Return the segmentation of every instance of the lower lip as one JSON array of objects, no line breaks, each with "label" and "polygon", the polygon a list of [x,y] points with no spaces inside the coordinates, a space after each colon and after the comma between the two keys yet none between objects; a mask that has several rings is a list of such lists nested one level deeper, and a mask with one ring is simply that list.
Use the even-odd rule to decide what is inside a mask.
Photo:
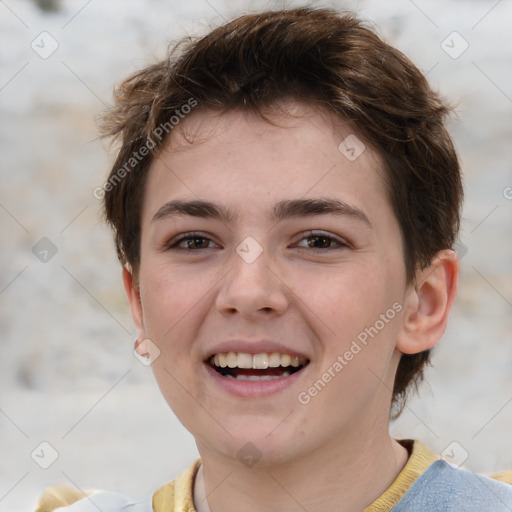
[{"label": "lower lip", "polygon": [[204,365],[209,376],[217,383],[230,393],[236,396],[243,397],[249,397],[253,398],[270,396],[279,392],[294,384],[301,376],[305,372],[306,367],[286,377],[280,377],[270,380],[248,381],[228,378],[224,377],[210,366],[205,363]]}]

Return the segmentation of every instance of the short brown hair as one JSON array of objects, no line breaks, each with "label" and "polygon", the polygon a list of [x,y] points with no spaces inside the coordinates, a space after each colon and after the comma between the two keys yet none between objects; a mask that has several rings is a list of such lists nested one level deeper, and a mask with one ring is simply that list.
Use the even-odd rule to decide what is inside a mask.
[{"label": "short brown hair", "polygon": [[[402,232],[407,282],[412,283],[416,269],[426,267],[438,251],[452,247],[458,231],[463,193],[458,158],[445,124],[450,109],[430,87],[425,77],[405,55],[383,41],[351,13],[341,13],[334,10],[304,7],[288,10],[270,11],[242,16],[197,39],[186,38],[174,46],[166,59],[142,70],[124,80],[116,92],[116,103],[105,115],[102,126],[104,134],[118,139],[121,145],[108,180],[103,188],[106,219],[114,229],[119,261],[130,266],[136,277],[140,263],[141,205],[148,171],[159,150],[171,135],[173,126],[170,117],[181,118],[186,105],[225,112],[234,109],[260,113],[287,98],[303,101],[321,108],[350,123],[381,157],[385,167],[384,175],[390,200]],[[408,389],[423,380],[423,368],[429,362],[430,350],[416,354],[402,354],[393,388],[393,404],[398,407],[397,417],[404,407]]]}]

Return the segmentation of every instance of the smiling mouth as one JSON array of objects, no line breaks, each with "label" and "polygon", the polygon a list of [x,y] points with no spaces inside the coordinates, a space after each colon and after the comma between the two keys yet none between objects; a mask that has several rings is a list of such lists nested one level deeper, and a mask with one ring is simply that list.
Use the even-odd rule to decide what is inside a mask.
[{"label": "smiling mouth", "polygon": [[252,354],[240,352],[230,352],[228,353],[219,353],[212,356],[207,360],[207,364],[223,377],[231,379],[250,381],[255,381],[272,380],[287,377],[302,370],[309,362],[308,358],[292,356],[287,354],[273,353],[264,353]]}]

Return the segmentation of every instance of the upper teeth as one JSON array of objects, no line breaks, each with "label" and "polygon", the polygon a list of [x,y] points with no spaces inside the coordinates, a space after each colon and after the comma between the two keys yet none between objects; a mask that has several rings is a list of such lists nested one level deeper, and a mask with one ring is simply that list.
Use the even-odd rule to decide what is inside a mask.
[{"label": "upper teeth", "polygon": [[306,364],[307,360],[306,358],[293,357],[287,354],[273,353],[260,353],[256,354],[228,352],[229,353],[216,353],[213,359],[215,366],[223,368],[227,367],[231,368],[258,369],[276,368],[280,366],[285,367],[291,366],[296,367]]}]

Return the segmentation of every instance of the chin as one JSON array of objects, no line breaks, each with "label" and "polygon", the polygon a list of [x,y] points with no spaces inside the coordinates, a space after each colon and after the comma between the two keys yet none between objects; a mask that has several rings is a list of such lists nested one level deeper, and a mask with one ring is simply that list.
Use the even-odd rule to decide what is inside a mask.
[{"label": "chin", "polygon": [[[257,465],[258,468],[273,467],[287,463],[301,455],[297,452],[302,451],[302,443],[297,440],[298,435],[292,435],[287,428],[282,429],[283,425],[279,425],[283,418],[256,422],[254,418],[240,421],[225,426],[230,435],[223,431],[222,437],[215,440],[211,439],[211,431],[199,434],[196,438],[209,438],[208,445],[224,458],[229,459],[236,465],[242,464],[249,468]],[[199,442],[198,447],[201,453],[201,446]]]}]

